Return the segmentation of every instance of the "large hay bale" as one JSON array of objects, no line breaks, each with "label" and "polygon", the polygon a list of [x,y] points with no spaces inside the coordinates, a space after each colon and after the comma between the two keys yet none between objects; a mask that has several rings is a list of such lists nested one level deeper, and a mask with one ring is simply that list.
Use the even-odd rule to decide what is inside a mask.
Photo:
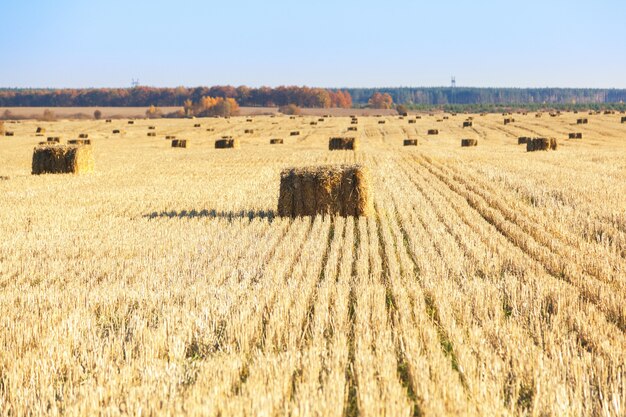
[{"label": "large hay bale", "polygon": [[74,139],[72,140],[68,140],[68,144],[71,145],[91,145],[91,140],[89,139]]},{"label": "large hay bale", "polygon": [[318,118],[318,122],[324,122],[325,120],[325,118]]},{"label": "large hay bale", "polygon": [[223,138],[215,141],[215,148],[218,149],[235,148],[239,148],[240,146],[239,141],[238,139],[228,138]]},{"label": "large hay bale", "polygon": [[251,122],[254,120],[250,118],[249,118],[245,120],[247,121],[245,122]]},{"label": "large hay bale", "polygon": [[415,119],[420,119],[423,117],[421,115],[417,115],[416,114]]},{"label": "large hay bale", "polygon": [[418,140],[416,139],[404,139],[403,142],[403,146],[417,146],[418,144]]},{"label": "large hay bale", "polygon": [[284,142],[285,141],[281,138],[273,138],[275,139],[270,139],[270,144],[283,144]]},{"label": "large hay bale", "polygon": [[358,150],[359,142],[357,138],[353,137],[334,137],[329,139],[329,150],[354,150],[354,151]]},{"label": "large hay bale", "polygon": [[532,139],[528,137],[518,137],[518,145],[520,144],[524,144],[528,143],[529,139],[530,140]]},{"label": "large hay bale", "polygon": [[449,116],[443,116],[443,120],[448,120],[449,118]]},{"label": "large hay bale", "polygon": [[621,117],[621,123],[626,123],[626,117]]},{"label": "large hay bale", "polygon": [[473,126],[473,122],[471,121],[464,121],[463,124],[463,128],[467,127],[471,127]]},{"label": "large hay bale", "polygon": [[82,134],[79,134],[79,138],[82,139],[86,139],[88,138],[88,134],[84,133],[80,133]]},{"label": "large hay bale", "polygon": [[544,151],[551,150],[555,150],[559,147],[556,139],[552,138],[531,138],[527,143],[527,152],[537,151],[546,150]]},{"label": "large hay bale", "polygon": [[215,131],[215,128],[207,128],[206,130],[207,132],[211,132]]},{"label": "large hay bale", "polygon": [[439,133],[438,129],[429,129],[427,132],[428,135],[438,135]]},{"label": "large hay bale", "polygon": [[94,166],[94,160],[91,146],[73,145],[43,145],[34,148],[32,163],[32,174],[36,175],[50,173],[86,173],[93,172]]},{"label": "large hay bale", "polygon": [[289,217],[323,215],[358,216],[367,216],[371,211],[371,193],[369,187],[369,172],[365,167],[358,165],[340,165],[338,166],[325,166],[284,169],[281,174],[280,191],[278,206],[278,215]]},{"label": "large hay bale", "polygon": [[461,146],[464,147],[470,147],[477,146],[478,142],[477,139],[462,139],[461,142]]},{"label": "large hay bale", "polygon": [[290,136],[299,136],[300,134],[300,132],[298,131],[291,131],[290,134]]},{"label": "large hay bale", "polygon": [[582,134],[581,132],[577,132],[575,133],[569,133],[568,136],[569,139],[582,139]]},{"label": "large hay bale", "polygon": [[185,139],[173,139],[171,143],[171,147],[178,148],[186,148],[187,146],[187,140]]},{"label": "large hay bale", "polygon": [[577,119],[577,124],[588,124],[588,119],[586,118],[581,118]]}]

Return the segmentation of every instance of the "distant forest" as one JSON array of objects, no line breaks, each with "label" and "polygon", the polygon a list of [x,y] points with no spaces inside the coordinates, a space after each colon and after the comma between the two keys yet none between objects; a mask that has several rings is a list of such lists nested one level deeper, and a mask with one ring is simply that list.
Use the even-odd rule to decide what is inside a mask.
[{"label": "distant forest", "polygon": [[242,106],[279,106],[295,104],[301,107],[364,107],[375,92],[388,93],[396,104],[406,104],[408,108],[419,109],[433,108],[454,109],[497,109],[507,106],[534,108],[552,107],[557,108],[586,107],[594,108],[603,107],[621,108],[626,100],[626,89],[527,88],[504,88],[436,87],[419,88],[409,87],[385,88],[356,88],[332,89],[301,87],[262,87],[258,88],[223,86],[188,88],[184,87],[168,88],[141,87],[130,88],[96,89],[0,89],[0,107],[120,107],[183,106],[186,100],[197,102],[204,97],[216,97],[233,98]]}]

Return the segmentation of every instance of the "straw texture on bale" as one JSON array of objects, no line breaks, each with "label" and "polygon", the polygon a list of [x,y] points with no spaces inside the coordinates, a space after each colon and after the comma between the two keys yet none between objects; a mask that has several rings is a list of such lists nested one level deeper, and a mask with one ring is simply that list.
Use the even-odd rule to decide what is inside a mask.
[{"label": "straw texture on bale", "polygon": [[172,139],[171,147],[178,148],[186,148],[187,146],[187,140],[185,139],[174,139],[173,141]]},{"label": "straw texture on bale", "polygon": [[532,139],[528,137],[518,137],[518,144],[525,144],[530,140]]},{"label": "straw texture on bale", "polygon": [[463,124],[463,128],[467,127],[471,127],[473,126],[473,122],[471,121],[464,121]]},{"label": "straw texture on bale", "polygon": [[215,141],[215,148],[217,149],[234,148],[239,148],[240,146],[239,141],[240,140],[231,138],[227,139],[223,138],[224,139],[219,139]]},{"label": "straw texture on bale", "polygon": [[556,150],[558,146],[556,139],[552,138],[531,138],[527,143],[527,152],[546,150]]},{"label": "straw texture on bale", "polygon": [[50,173],[86,173],[93,172],[94,166],[94,160],[91,146],[71,145],[43,145],[35,148],[33,153],[32,164],[32,174],[36,175]]},{"label": "straw texture on bale", "polygon": [[270,144],[283,144],[284,142],[285,141],[281,138],[276,138],[274,139],[270,139]]},{"label": "straw texture on bale", "polygon": [[403,142],[403,146],[417,146],[418,144],[418,140],[416,139],[404,139]]},{"label": "straw texture on bale", "polygon": [[582,134],[581,132],[577,132],[575,133],[569,133],[568,138],[571,139],[582,139]]},{"label": "straw texture on bale", "polygon": [[358,120],[353,120],[352,119],[351,124],[358,124]]},{"label": "straw texture on bale", "polygon": [[359,146],[359,140],[354,137],[335,137],[329,139],[329,150],[358,150]]},{"label": "straw texture on bale", "polygon": [[478,140],[476,139],[462,139],[461,142],[461,146],[464,147],[468,147],[477,146],[478,144]]},{"label": "straw texture on bale", "polygon": [[365,167],[358,165],[339,165],[337,166],[323,166],[285,169],[281,172],[280,192],[278,204],[278,215],[290,217],[322,215],[359,216],[366,216],[371,213],[371,198],[369,186],[369,172]]},{"label": "straw texture on bale", "polygon": [[429,129],[427,133],[429,135],[438,135],[439,132],[438,129]]}]

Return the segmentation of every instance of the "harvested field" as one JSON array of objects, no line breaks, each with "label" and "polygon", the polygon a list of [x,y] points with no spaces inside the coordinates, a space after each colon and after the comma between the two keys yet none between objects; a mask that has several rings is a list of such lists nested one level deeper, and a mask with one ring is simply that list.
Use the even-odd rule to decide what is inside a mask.
[{"label": "harvested field", "polygon": [[[461,127],[462,114],[435,124],[435,117],[406,120],[359,117],[358,152],[329,152],[328,138],[344,135],[351,118],[333,117],[315,127],[308,124],[319,115],[299,118],[256,116],[251,124],[242,117],[200,119],[214,134],[193,127],[194,120],[137,119],[132,127],[125,119],[46,122],[25,121],[10,126],[16,137],[0,140],[0,347],[0,415],[30,415],[383,416],[624,416],[626,389],[626,126],[617,115],[590,115],[588,125],[576,125],[577,116],[563,111],[560,117],[515,116],[517,122],[504,126],[500,113],[483,115],[471,129]],[[358,165],[368,168],[371,209],[366,216],[279,216],[282,171],[327,166]],[[97,168],[91,175],[30,175],[36,126],[44,127],[50,135],[71,139],[88,131]],[[557,152],[529,152],[517,144],[519,138],[561,138]],[[148,125],[155,125],[160,137],[175,136],[194,142],[188,151],[171,149],[169,142],[146,137]],[[230,135],[241,140],[237,151],[214,149],[215,139]],[[308,197],[317,179],[317,174],[304,177],[301,190]],[[465,136],[479,139],[480,146],[466,150],[458,145]],[[420,145],[409,150],[401,145],[406,138],[417,138]],[[571,131],[582,132],[585,140],[566,140]],[[282,146],[270,145],[270,138],[286,138]],[[434,124],[441,130],[439,136],[427,136]],[[348,186],[336,195],[354,197]],[[254,134],[240,134],[252,126]]]}]

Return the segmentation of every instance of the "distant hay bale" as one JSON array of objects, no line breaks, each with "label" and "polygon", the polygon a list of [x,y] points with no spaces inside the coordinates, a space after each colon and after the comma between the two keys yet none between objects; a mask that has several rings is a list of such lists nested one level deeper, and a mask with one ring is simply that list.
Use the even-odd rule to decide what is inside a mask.
[{"label": "distant hay bale", "polygon": [[105,123],[112,123],[112,120],[111,119],[107,119],[106,118]]},{"label": "distant hay bale", "polygon": [[319,117],[318,122],[324,122],[325,120],[325,118],[320,118]]},{"label": "distant hay bale", "polygon": [[403,142],[403,146],[417,146],[418,144],[418,140],[416,139],[404,139]]},{"label": "distant hay bale", "polygon": [[488,114],[486,113],[480,113],[480,116],[485,116]]},{"label": "distant hay bale", "polygon": [[254,120],[250,118],[248,118],[247,117],[246,122],[251,122]]},{"label": "distant hay bale", "polygon": [[387,122],[384,120],[380,120],[379,119],[378,124],[384,124]]},{"label": "distant hay bale", "polygon": [[252,129],[245,129],[244,133],[247,134],[253,134],[254,132],[254,130]]},{"label": "distant hay bale", "polygon": [[626,117],[621,117],[621,123],[626,123]]},{"label": "distant hay bale", "polygon": [[581,118],[577,119],[577,124],[588,124],[588,119],[586,118]]},{"label": "distant hay bale", "polygon": [[215,131],[215,128],[207,128],[206,130],[207,132],[211,132]]},{"label": "distant hay bale", "polygon": [[201,126],[201,124],[194,124],[194,128],[200,128]]},{"label": "distant hay bale", "polygon": [[9,137],[10,135],[11,137],[14,136],[14,132],[12,131],[5,131],[5,136]]},{"label": "distant hay bale", "polygon": [[477,146],[478,144],[478,140],[476,139],[462,139],[461,142],[461,146],[464,147],[470,147]]},{"label": "distant hay bale", "polygon": [[552,138],[531,138],[527,143],[527,152],[537,151],[546,150],[544,151],[551,150],[555,150],[559,147],[556,139]]},{"label": "distant hay bale", "polygon": [[443,122],[443,119],[438,119],[435,121],[439,122]]},{"label": "distant hay bale", "polygon": [[128,123],[129,125],[133,125],[134,123],[134,121],[133,120],[129,120]]},{"label": "distant hay bale", "polygon": [[438,129],[429,129],[427,132],[428,135],[438,135],[439,133]]},{"label": "distant hay bale", "polygon": [[511,118],[505,118],[504,121],[504,125],[505,125],[515,122],[515,119]]},{"label": "distant hay bale", "polygon": [[371,197],[371,192],[369,188],[369,173],[366,167],[358,165],[341,165],[337,166],[323,166],[285,169],[281,173],[280,190],[278,204],[278,216],[290,217],[324,215],[355,216],[367,216],[372,212]]},{"label": "distant hay bale", "polygon": [[89,139],[74,139],[72,140],[68,140],[68,144],[71,145],[91,145],[91,140]]},{"label": "distant hay bale", "polygon": [[354,119],[356,120],[352,120],[351,123],[352,124],[358,124],[358,120]]},{"label": "distant hay bale", "polygon": [[532,138],[526,137],[518,137],[518,145],[521,144],[526,144]]},{"label": "distant hay bale", "polygon": [[270,139],[270,144],[283,144],[284,142],[285,141],[281,138],[273,138],[275,139]]},{"label": "distant hay bale", "polygon": [[82,139],[86,139],[88,138],[88,134],[84,133],[80,133],[82,134],[79,134],[79,138]]},{"label": "distant hay bale", "polygon": [[46,129],[41,127],[37,127],[36,132],[36,134],[44,134],[46,131]]},{"label": "distant hay bale", "polygon": [[290,136],[298,136],[300,135],[300,131],[291,131],[290,134]]},{"label": "distant hay bale", "polygon": [[48,137],[47,139],[47,143],[51,144],[56,143],[60,143],[60,137]]},{"label": "distant hay bale", "polygon": [[575,133],[569,133],[568,136],[569,139],[582,139],[583,136],[581,132],[577,132]]},{"label": "distant hay bale", "polygon": [[76,174],[93,172],[94,166],[94,160],[91,146],[73,145],[44,145],[35,147],[32,160],[32,174],[37,175],[49,173],[74,173]]},{"label": "distant hay bale", "polygon": [[215,141],[215,148],[217,149],[236,148],[240,148],[240,144],[238,139],[228,138],[223,138]]},{"label": "distant hay bale", "polygon": [[294,120],[297,118],[294,116],[290,116],[289,118],[290,120]]},{"label": "distant hay bale", "polygon": [[356,131],[358,130],[356,126],[351,126],[346,129],[349,131]]},{"label": "distant hay bale", "polygon": [[317,122],[316,121],[312,121],[311,120],[310,125],[317,125]]},{"label": "distant hay bale", "polygon": [[149,137],[156,137],[156,132],[148,132],[147,135]]},{"label": "distant hay bale", "polygon": [[176,136],[170,135],[168,135],[164,138],[167,140],[171,140],[176,139]]},{"label": "distant hay bale", "polygon": [[471,121],[464,121],[463,124],[463,128],[467,127],[471,127],[473,126],[473,122]]},{"label": "distant hay bale", "polygon": [[359,147],[359,140],[354,137],[334,137],[329,139],[329,150],[352,150],[356,151]]},{"label": "distant hay bale", "polygon": [[537,118],[541,118],[542,117],[542,113],[536,113],[535,116]]},{"label": "distant hay bale", "polygon": [[398,119],[399,120],[404,120],[404,117],[403,116],[399,116]]},{"label": "distant hay bale", "polygon": [[444,116],[443,118],[444,120],[448,120],[449,118],[449,116]]},{"label": "distant hay bale", "polygon": [[409,119],[408,122],[410,124],[416,124],[416,120],[414,119]]},{"label": "distant hay bale", "polygon": [[120,134],[120,130],[116,129],[114,130],[112,130],[112,134]]},{"label": "distant hay bale", "polygon": [[420,119],[423,117],[419,115],[418,115],[414,117],[416,118],[414,119]]},{"label": "distant hay bale", "polygon": [[154,126],[148,126],[148,129],[150,130],[154,130],[157,128]]},{"label": "distant hay bale", "polygon": [[408,112],[402,112],[401,115],[402,116],[404,117],[408,117]]},{"label": "distant hay bale", "polygon": [[173,139],[171,143],[171,147],[178,148],[186,148],[187,146],[187,140],[185,139]]}]

